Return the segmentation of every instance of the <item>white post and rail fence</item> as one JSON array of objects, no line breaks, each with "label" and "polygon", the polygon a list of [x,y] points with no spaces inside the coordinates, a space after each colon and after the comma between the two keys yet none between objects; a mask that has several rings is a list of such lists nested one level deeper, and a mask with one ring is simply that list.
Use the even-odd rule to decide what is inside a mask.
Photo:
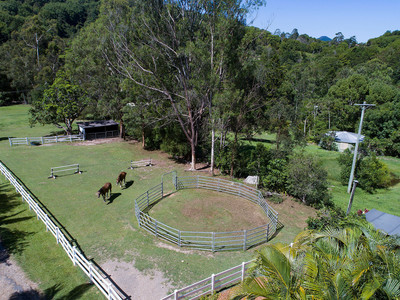
[{"label": "white post and rail fence", "polygon": [[[0,171],[14,187],[18,193],[22,196],[22,200],[29,204],[29,209],[34,211],[39,219],[45,224],[46,231],[50,231],[55,238],[57,243],[64,249],[74,266],[79,266],[81,269],[97,287],[106,298],[110,300],[117,300],[128,299],[124,292],[120,289],[110,280],[108,275],[89,260],[85,256],[76,246],[71,237],[68,238],[61,226],[57,226],[41,206],[25,188],[23,183],[13,175],[11,171],[0,161]],[[253,261],[245,262],[239,265],[216,274],[213,274],[207,278],[182,288],[174,290],[175,291],[160,300],[196,299],[235,285],[243,281],[247,274],[246,272]],[[163,191],[155,187],[146,192],[147,201],[151,202],[150,199],[157,195],[163,196]],[[183,187],[178,178],[174,178],[174,183]],[[223,184],[217,183],[218,189],[223,188]],[[265,239],[268,240],[268,232]],[[196,178],[197,183],[200,178]]]},{"label": "white post and rail fence", "polygon": [[105,296],[108,300],[115,300],[126,299],[126,297],[121,291],[113,282],[109,280],[109,276],[96,266],[89,260],[85,256],[73,243],[72,239],[68,239],[61,228],[55,224],[49,216],[29,192],[25,188],[22,182],[20,182],[4,164],[0,160],[0,171],[15,188],[18,193],[22,196],[23,201],[27,202],[29,208],[35,212],[38,220],[40,219],[45,225],[46,231],[50,231],[55,238],[57,243],[61,245],[75,266],[79,266],[82,270]]},{"label": "white post and rail fence", "polygon": [[85,140],[84,136],[80,134],[81,135],[71,135],[55,136],[35,137],[13,138],[9,138],[9,143],[12,148],[12,146],[21,145],[40,145],[64,142],[84,141]]}]

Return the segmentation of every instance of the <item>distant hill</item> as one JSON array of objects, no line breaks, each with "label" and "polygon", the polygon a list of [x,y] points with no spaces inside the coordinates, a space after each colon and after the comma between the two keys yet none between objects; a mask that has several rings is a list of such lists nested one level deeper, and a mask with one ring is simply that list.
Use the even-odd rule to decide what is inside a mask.
[{"label": "distant hill", "polygon": [[319,40],[324,41],[331,41],[332,39],[326,36],[322,36],[318,38]]}]

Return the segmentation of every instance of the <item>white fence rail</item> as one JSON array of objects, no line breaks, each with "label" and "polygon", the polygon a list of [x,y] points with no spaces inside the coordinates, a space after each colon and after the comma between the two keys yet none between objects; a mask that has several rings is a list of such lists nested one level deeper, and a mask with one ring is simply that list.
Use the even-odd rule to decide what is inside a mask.
[{"label": "white fence rail", "polygon": [[251,247],[267,242],[275,234],[278,220],[278,213],[267,204],[260,191],[252,187],[240,183],[236,183],[226,180],[200,176],[188,176],[184,177],[174,177],[175,190],[190,188],[198,188],[207,189],[230,194],[242,197],[257,204],[262,208],[269,219],[268,223],[252,229],[226,232],[213,232],[183,231],[169,226],[155,219],[148,214],[148,209],[155,203],[164,197],[164,182],[158,185],[153,187],[138,197],[135,201],[135,213],[139,226],[157,237],[182,247],[215,252],[220,251],[245,250]]},{"label": "white fence rail", "polygon": [[52,167],[51,169],[51,173],[49,177],[47,178],[53,178],[55,179],[58,175],[54,174],[57,173],[62,173],[68,171],[74,171],[74,175],[75,174],[79,173],[80,175],[82,173],[79,168],[79,164],[71,164],[73,165],[68,165],[56,167]]},{"label": "white fence rail", "polygon": [[11,147],[17,145],[31,145],[42,144],[42,145],[46,144],[64,142],[84,141],[84,136],[82,135],[65,135],[63,136],[56,136],[36,137],[14,138],[9,138],[9,142]]},{"label": "white fence rail", "polygon": [[246,271],[249,267],[252,261],[248,262],[244,262],[240,265],[226,270],[216,274],[212,274],[211,276],[207,278],[180,289],[176,290],[171,294],[170,294],[160,300],[165,300],[198,299],[203,296],[211,294],[224,288],[230,287],[243,281],[246,275]]},{"label": "white fence rail", "polygon": [[34,211],[39,219],[46,225],[46,231],[50,231],[56,239],[57,244],[60,244],[74,264],[80,267],[83,271],[105,296],[110,300],[124,299],[125,297],[121,296],[116,286],[107,278],[108,276],[90,262],[65,235],[61,229],[57,226],[34,199],[29,192],[26,191],[22,183],[16,179],[6,166],[0,161],[0,171],[10,182],[15,188],[17,192],[21,195],[23,200],[26,201],[30,209]]},{"label": "white fence rail", "polygon": [[132,169],[140,167],[148,166],[152,166],[152,160],[150,159],[144,159],[146,160],[134,161],[131,160],[131,163],[129,169]]}]

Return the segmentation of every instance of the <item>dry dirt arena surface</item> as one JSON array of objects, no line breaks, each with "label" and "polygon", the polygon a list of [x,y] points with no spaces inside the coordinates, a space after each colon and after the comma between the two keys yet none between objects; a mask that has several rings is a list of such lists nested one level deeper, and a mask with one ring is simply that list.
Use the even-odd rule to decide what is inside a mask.
[{"label": "dry dirt arena surface", "polygon": [[135,262],[122,262],[111,260],[101,265],[102,269],[108,274],[112,274],[112,278],[124,292],[134,300],[139,300],[160,299],[168,295],[168,292],[172,287],[160,271],[154,270],[147,273],[143,273],[133,267]]}]

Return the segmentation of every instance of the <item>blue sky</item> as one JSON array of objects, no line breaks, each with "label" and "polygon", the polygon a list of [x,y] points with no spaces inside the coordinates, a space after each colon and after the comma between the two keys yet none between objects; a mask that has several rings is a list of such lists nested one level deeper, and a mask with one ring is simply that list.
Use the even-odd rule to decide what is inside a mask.
[{"label": "blue sky", "polygon": [[266,0],[266,6],[259,9],[258,11],[247,18],[248,23],[254,19],[253,24],[248,24],[258,27],[265,29],[273,33],[277,28],[285,32],[290,32],[296,27],[300,34],[306,34],[317,38],[324,35],[333,38],[337,32],[342,32],[346,39],[355,35],[358,42],[366,42],[371,38],[377,37],[383,34],[388,30],[400,30],[400,0],[290,0]]}]

